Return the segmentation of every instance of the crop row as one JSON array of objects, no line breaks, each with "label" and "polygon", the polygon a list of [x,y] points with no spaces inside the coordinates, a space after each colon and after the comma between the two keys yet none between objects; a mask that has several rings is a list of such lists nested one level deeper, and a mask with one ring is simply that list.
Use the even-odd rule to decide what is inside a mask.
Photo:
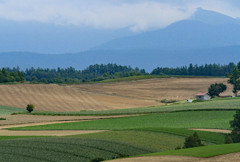
[{"label": "crop row", "polygon": [[166,113],[146,115],[120,118],[112,119],[105,119],[93,121],[76,122],[70,123],[53,124],[36,126],[23,127],[13,128],[9,129],[16,130],[113,130],[134,129],[138,128],[157,127],[180,128],[207,128],[226,129],[230,129],[229,121],[233,119],[233,115],[235,114],[235,111],[192,111],[188,112],[184,112]]},{"label": "crop row", "polygon": [[[17,159],[23,159],[23,161],[84,161],[89,161],[92,159],[100,157],[106,159],[111,159],[117,157],[137,155],[147,153],[151,152],[150,151],[139,148],[129,145],[117,142],[112,142],[101,140],[86,139],[66,138],[32,138],[27,139],[7,140],[0,141],[0,151],[2,158],[4,157],[6,161],[11,161],[12,158]],[[10,153],[13,157],[8,157]]]}]

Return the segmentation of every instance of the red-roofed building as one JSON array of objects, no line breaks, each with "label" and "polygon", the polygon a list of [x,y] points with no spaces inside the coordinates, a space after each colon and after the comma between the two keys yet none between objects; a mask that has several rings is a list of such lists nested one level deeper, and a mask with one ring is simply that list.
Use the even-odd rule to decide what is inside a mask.
[{"label": "red-roofed building", "polygon": [[199,100],[210,100],[210,96],[206,93],[199,93],[197,94],[196,95],[196,99]]}]

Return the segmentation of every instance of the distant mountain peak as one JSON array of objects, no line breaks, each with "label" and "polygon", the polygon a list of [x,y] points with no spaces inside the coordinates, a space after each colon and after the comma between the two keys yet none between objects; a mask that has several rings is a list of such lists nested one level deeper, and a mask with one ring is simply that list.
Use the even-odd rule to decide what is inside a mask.
[{"label": "distant mountain peak", "polygon": [[236,23],[240,24],[240,20],[238,18],[234,18],[223,14],[221,13],[209,10],[201,9],[203,8],[198,8],[194,14],[189,18],[192,20],[194,20],[202,22],[208,24],[216,25],[223,24],[236,24]]}]

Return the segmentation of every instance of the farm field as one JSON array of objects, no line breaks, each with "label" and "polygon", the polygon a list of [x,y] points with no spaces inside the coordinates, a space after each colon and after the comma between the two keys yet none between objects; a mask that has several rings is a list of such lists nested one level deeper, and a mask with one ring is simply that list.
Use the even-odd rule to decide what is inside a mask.
[{"label": "farm field", "polygon": [[[59,112],[39,111],[35,111],[30,114],[39,115],[46,115],[55,116],[53,115],[65,116],[70,115],[74,116],[81,115],[98,115],[102,116],[111,115],[121,115],[142,114],[163,113],[169,112],[173,112],[194,111],[202,111],[207,110],[207,111],[211,110],[213,111],[232,110],[236,111],[234,110],[240,109],[239,104],[240,106],[240,101],[238,97],[234,98],[217,98],[209,101],[201,102],[187,103],[183,101],[184,102],[178,102],[171,104],[167,104],[158,106],[144,107],[137,108],[121,109],[112,110],[96,111],[89,111],[69,112]],[[20,113],[17,114],[27,114],[22,112]]]},{"label": "farm field", "polygon": [[[125,158],[116,160],[131,161],[147,161],[163,159],[165,162],[167,158],[174,161],[173,155],[177,155],[179,161],[206,160],[201,157],[209,157],[222,154],[238,152],[239,146],[233,145],[224,146],[225,139],[225,134],[221,133],[202,131],[201,129],[220,129],[224,131],[231,130],[229,122],[233,117],[240,104],[240,98],[217,98],[210,101],[190,103],[179,102],[172,104],[163,105],[157,95],[162,93],[161,89],[154,90],[158,84],[163,79],[151,79],[128,82],[92,84],[93,91],[90,91],[90,84],[74,85],[0,85],[5,86],[16,86],[37,86],[52,89],[57,89],[60,95],[60,99],[55,96],[55,101],[48,95],[52,103],[64,98],[65,95],[71,98],[70,90],[74,90],[75,96],[71,101],[75,101],[77,97],[82,97],[79,93],[92,95],[94,100],[99,98],[95,96],[123,98],[131,102],[136,101],[156,103],[156,105],[146,106],[142,105],[137,107],[123,107],[119,109],[115,108],[100,109],[88,109],[81,111],[76,108],[66,107],[67,104],[64,105],[65,109],[60,108],[61,102],[52,110],[47,108],[39,109],[36,105],[36,109],[32,114],[26,113],[25,109],[13,107],[0,106],[0,116],[7,119],[0,122],[0,151],[2,155],[0,161],[14,161],[14,159],[21,159],[24,161],[88,161],[95,159],[111,160],[117,158]],[[194,133],[197,132],[203,143],[208,146],[196,148],[196,151],[186,151],[189,149],[182,149],[178,152],[172,151],[179,147],[183,147],[185,138]],[[194,84],[188,83],[193,87],[199,78],[168,78],[168,81],[172,87],[172,95],[180,92],[186,95],[192,91],[188,88],[185,93],[173,85],[177,83],[176,79],[180,79],[179,85],[187,84],[185,79],[191,79]],[[127,92],[124,97],[121,91],[128,83],[133,85],[125,89],[132,88],[132,94]],[[111,94],[109,87],[116,88],[116,94]],[[199,83],[206,79],[225,79],[223,78],[200,78]],[[148,157],[126,158],[133,156],[139,156],[139,155]],[[35,92],[39,95],[35,99],[41,98],[40,91]],[[222,95],[231,95],[230,90]],[[208,152],[204,152],[201,148],[207,148]],[[163,99],[180,99],[168,97]],[[68,93],[64,95],[64,88]],[[206,84],[205,91],[210,83]],[[104,91],[100,92],[101,85]],[[8,97],[9,100],[15,96]],[[89,104],[93,101],[90,98]],[[113,102],[118,102],[121,100],[116,100]],[[8,115],[13,113],[18,115]],[[195,131],[190,129],[200,129]],[[80,86],[86,86],[85,89]],[[219,157],[221,160],[225,157]],[[153,94],[149,94],[152,90]],[[138,97],[135,93],[139,93]],[[119,104],[127,104],[123,102]]]},{"label": "farm field", "polygon": [[235,111],[189,111],[187,112],[180,112],[155,114],[138,116],[131,117],[127,117],[116,119],[105,119],[93,121],[73,122],[69,123],[51,124],[47,125],[31,126],[26,127],[8,128],[14,130],[119,130],[128,129],[143,128],[154,127],[189,128],[203,128],[226,129],[230,129],[229,121],[233,118]]},{"label": "farm field", "polygon": [[131,158],[120,159],[112,160],[108,161],[111,162],[150,162],[154,161],[171,162],[191,162],[195,161],[200,162],[238,162],[239,160],[240,153],[239,152],[237,153],[233,153],[221,155],[216,156],[207,158],[200,158],[188,156],[178,156],[174,155],[174,156],[169,155],[159,156],[150,156]]},{"label": "farm field", "polygon": [[[127,116],[132,116],[130,115],[120,115],[122,116],[117,115],[99,116],[55,116],[37,115],[0,115],[0,117],[2,117],[6,118],[6,120],[2,120],[0,124],[0,127],[7,126],[11,125],[11,127],[15,125],[32,125],[30,124],[36,125],[36,123],[41,124],[55,123],[79,121],[84,121],[101,119],[110,118],[115,118]],[[1,110],[1,106],[0,108]]]},{"label": "farm field", "polygon": [[[186,129],[166,128],[149,128],[147,129],[123,130],[119,131],[110,131],[91,134],[86,135],[78,135],[68,136],[70,137],[74,137],[92,139],[96,139],[109,140],[113,141],[126,143],[140,147],[142,147],[157,151],[172,150],[176,148],[177,146],[181,146],[182,148],[183,144],[184,138],[194,133],[194,131]],[[224,135],[220,133],[206,132],[197,131],[201,139],[207,144],[223,144],[224,142]]]},{"label": "farm field", "polygon": [[236,152],[240,152],[240,145],[238,142],[237,144],[219,145],[206,146],[194,148],[183,149],[179,150],[175,150],[158,153],[155,153],[149,154],[150,156],[155,155],[180,155],[185,156],[202,157],[211,157],[224,154]]},{"label": "farm field", "polygon": [[95,140],[91,139],[87,140],[86,139],[66,138],[22,138],[22,139],[0,140],[0,150],[1,154],[0,161],[16,161],[16,159],[23,161],[77,161],[88,162],[93,159],[100,157],[106,159],[110,159],[125,156],[132,156],[140,154],[149,153],[150,151],[146,149],[136,147],[122,143],[100,140]]},{"label": "farm field", "polygon": [[[110,110],[154,106],[163,105],[159,101],[163,99],[169,99],[184,100],[188,98],[193,98],[196,93],[205,92],[211,83],[220,82],[227,84],[227,78],[158,78],[156,79],[150,79],[126,82],[106,83],[91,84],[71,85],[60,85],[50,84],[46,85],[40,84],[27,84],[5,85],[0,85],[0,91],[1,95],[0,100],[0,105],[3,105],[13,107],[25,108],[27,104],[31,103],[35,105],[37,111],[51,111],[64,112],[79,111],[83,110],[92,111]],[[231,88],[229,88],[223,95],[232,95]]]}]

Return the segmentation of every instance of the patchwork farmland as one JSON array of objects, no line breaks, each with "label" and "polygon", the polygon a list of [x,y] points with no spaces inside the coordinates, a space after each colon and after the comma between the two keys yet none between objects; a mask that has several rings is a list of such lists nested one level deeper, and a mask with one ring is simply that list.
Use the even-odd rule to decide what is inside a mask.
[{"label": "patchwork farmland", "polygon": [[[0,120],[0,143],[1,161],[13,161],[18,158],[24,161],[80,161],[84,162],[108,160],[119,161],[189,161],[196,160],[201,161],[214,160],[225,161],[229,160],[234,161],[238,158],[240,150],[239,144],[224,145],[225,141],[225,135],[232,131],[229,123],[233,118],[233,116],[239,108],[240,101],[239,97],[217,98],[210,101],[189,103],[183,102],[179,102],[175,104],[165,105],[159,101],[165,99],[184,100],[188,98],[193,98],[196,93],[201,92],[206,92],[211,83],[220,82],[227,84],[227,78],[165,78],[163,79],[152,79],[124,82],[88,84],[59,85],[53,84],[26,84],[0,85],[1,97],[0,115],[4,120]],[[185,138],[193,134],[196,131],[205,146],[197,148],[175,150],[175,148],[182,148],[184,144]],[[25,108],[27,103],[32,103],[37,107],[31,114],[26,112]],[[228,85],[228,90],[220,95],[225,96],[232,96],[231,87]],[[231,153],[231,156],[225,155]],[[9,115],[12,113],[16,115]]]}]

